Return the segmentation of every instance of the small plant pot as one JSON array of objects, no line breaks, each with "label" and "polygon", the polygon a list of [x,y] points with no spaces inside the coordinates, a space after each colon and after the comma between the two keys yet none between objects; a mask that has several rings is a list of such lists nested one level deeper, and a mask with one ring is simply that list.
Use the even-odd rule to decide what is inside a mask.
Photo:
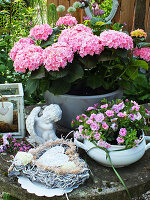
[{"label": "small plant pot", "polygon": [[[144,136],[144,134],[141,140],[140,139],[140,144],[136,147],[134,147],[130,149],[125,149],[125,146],[117,145],[110,145],[112,146],[108,149],[111,160],[114,167],[118,167],[117,168],[126,166],[131,164],[141,159],[144,154],[146,150],[150,148],[150,143],[146,144],[146,141],[150,141],[150,136]],[[112,166],[109,160],[110,159],[105,157],[107,156],[105,151],[97,147],[91,142],[86,139],[85,139],[83,143],[75,139],[75,141],[74,141],[77,146],[85,150],[90,157],[99,163],[105,166],[111,167]]]}]

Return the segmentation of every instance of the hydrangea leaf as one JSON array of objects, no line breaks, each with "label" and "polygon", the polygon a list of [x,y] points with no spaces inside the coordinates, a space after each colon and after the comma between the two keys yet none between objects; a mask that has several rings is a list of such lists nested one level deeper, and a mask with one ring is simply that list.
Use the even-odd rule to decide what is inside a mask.
[{"label": "hydrangea leaf", "polygon": [[65,80],[70,83],[71,83],[83,77],[84,73],[83,69],[82,68],[79,64],[72,64],[71,67],[71,69],[68,76],[65,77]]},{"label": "hydrangea leaf", "polygon": [[66,69],[59,68],[61,69],[58,71],[50,71],[48,72],[51,78],[51,80],[56,80],[64,77],[68,75],[69,71],[68,67],[64,68]]},{"label": "hydrangea leaf", "polygon": [[50,92],[51,92],[55,95],[61,95],[66,93],[70,90],[71,84],[70,83],[63,80],[64,79],[60,79],[58,80],[52,81],[52,84],[50,86],[50,90],[49,88]]},{"label": "hydrangea leaf", "polygon": [[97,74],[92,74],[88,77],[87,82],[87,86],[92,87],[90,88],[95,89],[101,86],[102,86],[103,82],[101,81],[103,80],[101,75]]},{"label": "hydrangea leaf", "polygon": [[43,67],[40,67],[38,70],[32,71],[30,78],[31,79],[43,79],[41,78],[45,77],[45,71]]},{"label": "hydrangea leaf", "polygon": [[29,96],[35,92],[39,86],[39,79],[29,79],[26,84],[25,90],[28,94]]}]

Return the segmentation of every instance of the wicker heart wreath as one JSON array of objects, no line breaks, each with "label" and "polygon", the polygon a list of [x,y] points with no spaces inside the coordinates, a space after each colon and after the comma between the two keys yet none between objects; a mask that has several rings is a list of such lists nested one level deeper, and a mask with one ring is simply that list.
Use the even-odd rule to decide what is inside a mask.
[{"label": "wicker heart wreath", "polygon": [[76,151],[76,147],[74,143],[70,140],[58,139],[58,140],[47,142],[45,144],[33,149],[30,149],[29,153],[23,152],[18,152],[14,158],[13,162],[9,169],[9,176],[24,176],[28,178],[32,182],[36,182],[44,184],[47,188],[54,189],[58,188],[65,189],[74,187],[78,187],[80,184],[84,183],[85,180],[89,178],[89,171],[86,164],[84,160],[80,158]]}]

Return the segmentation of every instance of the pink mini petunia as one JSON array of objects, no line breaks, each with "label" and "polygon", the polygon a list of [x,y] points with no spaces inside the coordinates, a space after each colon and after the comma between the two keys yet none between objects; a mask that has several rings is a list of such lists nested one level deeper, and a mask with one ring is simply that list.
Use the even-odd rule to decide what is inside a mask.
[{"label": "pink mini petunia", "polygon": [[124,137],[127,133],[127,132],[126,128],[121,128],[119,132],[120,135]]},{"label": "pink mini petunia", "polygon": [[105,112],[108,117],[110,117],[114,116],[114,111],[110,110],[108,110]]}]

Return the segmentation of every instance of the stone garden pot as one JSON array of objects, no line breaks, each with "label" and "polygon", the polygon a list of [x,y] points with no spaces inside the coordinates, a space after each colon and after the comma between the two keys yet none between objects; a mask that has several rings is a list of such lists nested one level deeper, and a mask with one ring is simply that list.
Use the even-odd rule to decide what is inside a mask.
[{"label": "stone garden pot", "polygon": [[[146,144],[146,141],[150,141],[150,136],[144,136],[143,134],[142,140],[141,138],[140,144],[136,147],[129,149],[125,149],[125,146],[117,145],[110,145],[112,146],[108,149],[111,160],[114,167],[118,167],[117,168],[126,166],[131,164],[139,160],[144,154],[146,150],[150,148],[150,143]],[[75,139],[75,141],[74,141],[77,146],[85,150],[90,157],[99,163],[105,166],[112,167],[108,158],[106,160],[106,152],[98,147],[94,148],[92,148],[96,146],[94,144],[86,139],[85,139],[83,143]],[[123,150],[124,149],[126,150]],[[121,151],[118,151],[119,150]]]},{"label": "stone garden pot", "polygon": [[61,95],[54,95],[48,91],[47,90],[44,94],[44,98],[47,104],[58,104],[62,110],[62,118],[58,123],[63,126],[70,129],[71,127],[71,121],[76,118],[76,116],[81,114],[85,112],[85,108],[86,110],[88,107],[100,102],[100,100],[104,99],[104,98],[110,101],[113,99],[122,98],[123,92],[121,89],[119,89],[115,91],[107,94],[101,95],[89,96],[85,96],[67,95],[69,94]]}]

